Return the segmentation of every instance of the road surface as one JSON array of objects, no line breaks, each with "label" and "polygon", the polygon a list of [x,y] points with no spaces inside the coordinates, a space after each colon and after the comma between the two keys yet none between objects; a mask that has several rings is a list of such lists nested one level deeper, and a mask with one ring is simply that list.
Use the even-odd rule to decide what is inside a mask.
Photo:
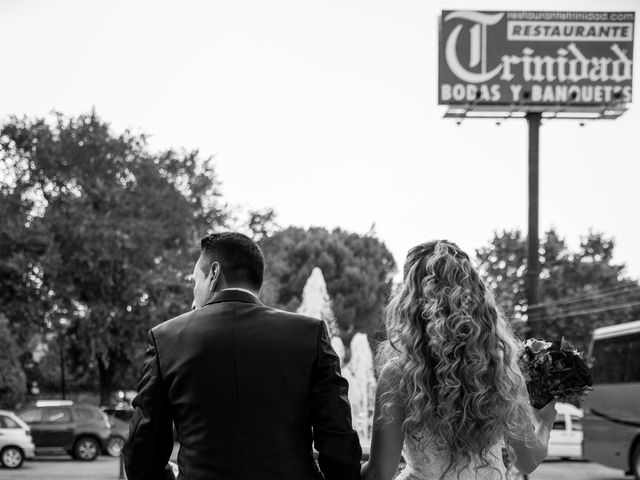
[{"label": "road surface", "polygon": [[[119,459],[101,455],[95,462],[83,462],[75,461],[66,456],[49,456],[27,461],[21,469],[15,470],[0,468],[0,479],[6,480],[117,480],[119,476]],[[586,462],[574,461],[549,461],[544,463],[530,476],[530,480],[632,480],[631,476],[625,476],[621,470],[617,470]]]}]

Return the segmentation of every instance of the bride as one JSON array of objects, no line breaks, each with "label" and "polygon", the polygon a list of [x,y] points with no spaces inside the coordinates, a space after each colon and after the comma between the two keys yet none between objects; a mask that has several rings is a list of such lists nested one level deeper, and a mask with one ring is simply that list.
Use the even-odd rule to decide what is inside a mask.
[{"label": "bride", "polygon": [[418,479],[508,479],[502,453],[504,448],[519,471],[530,474],[545,458],[550,431],[556,414],[554,401],[538,411],[530,406],[524,380],[517,365],[518,345],[505,320],[467,255],[451,242],[442,240],[425,243],[410,250],[405,265],[402,291],[391,301],[387,311],[388,342],[383,357],[388,360],[381,372],[377,390],[370,458],[362,470],[363,480],[386,480],[395,477],[402,453],[408,465],[396,479]]}]

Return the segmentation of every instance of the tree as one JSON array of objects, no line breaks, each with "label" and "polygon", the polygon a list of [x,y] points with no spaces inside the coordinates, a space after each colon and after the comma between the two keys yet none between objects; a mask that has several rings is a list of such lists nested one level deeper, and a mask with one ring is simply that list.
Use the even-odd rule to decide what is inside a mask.
[{"label": "tree", "polygon": [[261,210],[251,210],[249,213],[249,218],[247,224],[247,228],[249,229],[251,237],[257,242],[258,242],[272,234],[279,229],[276,220],[276,214],[273,208],[268,208]]},{"label": "tree", "polygon": [[24,400],[26,392],[26,378],[18,359],[19,355],[19,349],[9,328],[9,322],[5,315],[0,313],[0,408],[9,409],[14,409],[20,406]]},{"label": "tree", "polygon": [[[43,315],[29,318],[29,322],[41,330],[65,335],[75,375],[89,380],[98,376],[102,403],[108,403],[112,389],[131,386],[131,379],[137,376],[146,329],[190,308],[191,300],[185,277],[190,273],[199,234],[222,225],[226,217],[225,207],[221,206],[217,180],[209,161],[201,159],[197,152],[178,152],[171,150],[157,154],[149,152],[145,137],[126,132],[117,135],[92,112],[72,119],[57,113],[53,121],[11,118],[0,133],[0,149],[4,170],[13,172],[11,181],[4,189],[29,208],[25,228],[46,238],[44,251],[37,250],[27,265],[16,265],[23,277],[35,276],[41,293]],[[25,322],[24,318],[13,318],[13,323]]]},{"label": "tree", "polygon": [[476,254],[479,264],[481,274],[488,286],[493,290],[497,303],[508,316],[519,321],[526,304],[525,285],[526,259],[525,240],[519,230],[514,231],[505,231],[495,234],[488,246],[477,250]]},{"label": "tree", "polygon": [[[41,288],[40,270],[37,261],[46,250],[48,242],[45,232],[38,226],[33,225],[30,211],[34,208],[33,203],[19,188],[9,188],[5,183],[0,183],[0,262],[0,307],[10,322],[10,327],[19,345],[25,345],[36,331],[36,322],[32,321],[42,316],[47,300]],[[7,172],[0,171],[0,178],[8,178]]]},{"label": "tree", "polygon": [[540,300],[538,305],[527,305],[525,290],[526,259],[525,250],[525,239],[520,231],[505,231],[495,234],[489,245],[476,252],[483,277],[494,291],[498,303],[509,317],[513,319],[523,327],[522,334],[546,337],[566,337],[583,350],[587,348],[592,330],[597,327],[634,320],[640,312],[640,286],[624,275],[624,265],[613,263],[615,241],[602,233],[590,232],[582,238],[579,249],[574,252],[569,250],[564,240],[552,228],[541,241],[540,252]]},{"label": "tree", "polygon": [[265,302],[294,312],[300,305],[303,288],[314,267],[320,268],[325,278],[328,292],[331,298],[340,336],[347,347],[355,332],[365,332],[372,340],[380,331],[382,309],[388,300],[392,285],[392,276],[396,269],[395,261],[384,243],[372,235],[360,235],[339,229],[331,231],[320,227],[307,228],[289,227],[264,238],[260,243],[266,258],[266,275],[262,296]]}]

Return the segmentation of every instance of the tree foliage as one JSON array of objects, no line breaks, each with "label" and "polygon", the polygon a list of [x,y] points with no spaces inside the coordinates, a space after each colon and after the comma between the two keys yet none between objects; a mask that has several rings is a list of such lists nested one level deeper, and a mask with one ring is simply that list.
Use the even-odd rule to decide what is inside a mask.
[{"label": "tree foliage", "polygon": [[613,257],[615,246],[614,239],[593,231],[582,237],[578,251],[571,251],[564,240],[555,230],[550,229],[541,240],[539,253],[540,269],[539,291],[540,299],[538,305],[528,305],[525,292],[526,258],[526,239],[519,230],[496,233],[487,246],[476,251],[483,277],[493,290],[498,303],[507,315],[523,328],[521,334],[550,338],[564,336],[582,349],[586,349],[593,328],[635,320],[640,312],[640,285],[624,276],[624,265],[615,263]]},{"label": "tree foliage", "polygon": [[26,389],[26,380],[24,372],[19,361],[19,348],[9,328],[9,322],[5,315],[0,313],[0,408],[5,409],[14,409],[20,406],[25,399]]},{"label": "tree foliage", "polygon": [[10,189],[0,182],[0,253],[0,308],[11,321],[11,326],[17,342],[21,345],[26,344],[34,332],[34,324],[25,320],[38,318],[43,315],[45,305],[47,300],[40,288],[39,271],[36,260],[46,251],[48,242],[46,235],[40,225],[28,225],[31,221],[29,213],[33,207],[33,202],[26,197],[23,201],[21,193],[18,189]]},{"label": "tree foliage", "polygon": [[293,312],[299,307],[304,286],[314,267],[320,267],[324,276],[341,336],[347,346],[355,332],[365,332],[372,338],[379,333],[382,310],[390,295],[392,284],[392,276],[397,269],[392,255],[384,244],[372,234],[360,235],[339,229],[331,231],[320,227],[306,228],[290,227],[262,239],[261,246],[265,254],[267,266],[266,277],[262,295],[265,302]]},{"label": "tree foliage", "polygon": [[130,366],[138,363],[144,333],[149,327],[188,309],[191,302],[185,276],[189,274],[199,233],[220,226],[225,221],[225,210],[220,204],[217,180],[209,162],[200,158],[197,152],[178,152],[171,150],[155,154],[149,151],[145,137],[127,132],[115,135],[107,124],[93,113],[70,119],[58,113],[53,121],[12,117],[0,133],[1,163],[7,179],[2,187],[2,210],[12,211],[12,226],[1,226],[0,241],[14,246],[9,256],[3,253],[1,266],[12,274],[2,280],[25,292],[20,296],[3,296],[1,305],[18,331],[57,331],[67,336],[70,355],[79,371],[74,373],[91,380],[98,372],[103,402],[116,385],[132,376]]},{"label": "tree foliage", "polygon": [[257,242],[259,242],[263,239],[274,233],[278,230],[278,225],[276,221],[276,214],[273,208],[266,208],[268,209],[256,210],[251,210],[248,215],[247,228],[249,230],[248,234]]}]

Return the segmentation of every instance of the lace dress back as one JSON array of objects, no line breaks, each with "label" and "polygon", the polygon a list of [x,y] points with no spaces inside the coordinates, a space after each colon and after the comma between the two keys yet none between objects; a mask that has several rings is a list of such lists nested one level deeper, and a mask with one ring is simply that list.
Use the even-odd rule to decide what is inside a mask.
[{"label": "lace dress back", "polygon": [[[442,474],[446,470],[448,463],[446,452],[437,451],[433,443],[429,441],[430,435],[424,435],[419,442],[410,436],[405,437],[403,449],[403,455],[406,462],[406,467],[394,480],[439,480]],[[502,451],[503,442],[491,446],[488,457],[490,467],[474,469],[482,465],[478,457],[473,455],[469,466],[461,471],[453,469],[447,473],[444,480],[504,480],[508,479],[506,468],[503,462]]]}]

